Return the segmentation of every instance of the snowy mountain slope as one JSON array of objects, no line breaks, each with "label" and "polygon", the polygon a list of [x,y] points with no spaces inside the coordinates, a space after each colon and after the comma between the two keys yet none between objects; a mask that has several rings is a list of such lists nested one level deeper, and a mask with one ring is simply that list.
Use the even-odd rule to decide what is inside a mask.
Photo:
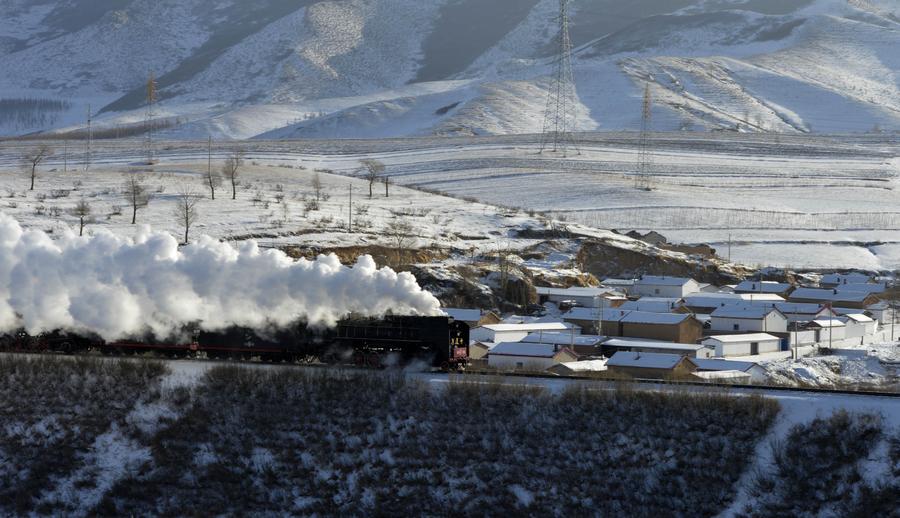
[{"label": "snowy mountain slope", "polygon": [[[89,103],[104,110],[96,124],[104,128],[143,119],[144,82],[151,71],[158,77],[161,95],[160,111],[185,123],[168,134],[178,138],[213,136],[383,137],[430,134],[495,134],[539,131],[549,75],[553,72],[556,0],[266,0],[250,3],[233,0],[0,0],[0,69],[8,72],[0,77],[0,136],[80,126]],[[640,99],[645,82],[652,84],[654,129],[737,129],[742,131],[853,132],[900,129],[900,5],[891,0],[640,0],[624,3],[610,0],[573,0],[571,22],[579,100],[578,129],[634,129],[640,125]],[[19,101],[24,98],[51,101],[36,107]],[[426,87],[413,94],[400,93],[419,83]],[[429,85],[441,85],[438,96]]]}]

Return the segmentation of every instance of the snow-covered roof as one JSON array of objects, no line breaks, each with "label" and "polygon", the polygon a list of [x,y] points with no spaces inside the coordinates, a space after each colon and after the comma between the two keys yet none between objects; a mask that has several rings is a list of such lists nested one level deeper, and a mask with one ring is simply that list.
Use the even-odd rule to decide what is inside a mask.
[{"label": "snow-covered roof", "polygon": [[837,319],[818,319],[811,322],[811,324],[823,328],[846,327],[845,323]]},{"label": "snow-covered roof", "polygon": [[780,342],[780,338],[767,333],[750,333],[746,334],[720,335],[708,336],[703,342],[710,340],[722,343],[736,343],[751,342],[770,341],[774,340]]},{"label": "snow-covered roof", "polygon": [[688,314],[664,313],[655,313],[640,311],[630,311],[619,320],[620,322],[642,324],[651,324],[674,325],[679,324],[692,316]]},{"label": "snow-covered roof", "polygon": [[563,288],[541,287],[535,287],[536,291],[538,295],[567,296],[578,296],[582,297],[587,296],[598,296],[606,294],[612,291],[608,288],[602,287],[579,287]]},{"label": "snow-covered roof", "polygon": [[853,302],[862,302],[872,294],[865,292],[841,291],[830,289],[808,288],[797,288],[789,297],[790,300],[813,300],[830,301]]},{"label": "snow-covered roof", "polygon": [[543,333],[532,333],[525,337],[521,342],[540,343],[545,343],[563,345],[571,345],[594,346],[598,344],[604,337],[593,335],[586,335],[574,334],[570,332],[561,333],[553,332],[545,332]]},{"label": "snow-covered roof", "polygon": [[705,371],[740,371],[745,372],[758,365],[753,362],[738,361],[721,359],[704,359],[698,358],[693,360],[700,370]]},{"label": "snow-covered roof", "polygon": [[584,361],[568,362],[561,365],[570,370],[577,372],[594,372],[607,370],[607,360],[582,360]]},{"label": "snow-covered roof", "polygon": [[759,281],[745,280],[738,284],[735,288],[736,291],[745,291],[757,293],[781,293],[791,288],[791,284],[787,283],[782,283],[771,281]]},{"label": "snow-covered roof", "polygon": [[729,305],[715,309],[711,314],[711,317],[718,318],[745,319],[763,319],[771,313],[776,312],[780,313],[776,309],[764,306],[736,305]]},{"label": "snow-covered roof", "polygon": [[691,282],[696,282],[690,278],[659,276],[649,276],[645,275],[636,281],[636,285],[670,286],[683,286]]},{"label": "snow-covered roof", "polygon": [[858,314],[847,314],[843,316],[848,319],[853,321],[857,323],[871,323],[875,321],[866,315],[856,313]]},{"label": "snow-covered roof", "polygon": [[601,281],[601,285],[604,285],[614,287],[628,287],[632,286],[637,282],[633,279],[622,279],[608,278]]},{"label": "snow-covered roof", "polygon": [[603,342],[603,346],[640,349],[653,349],[679,351],[698,351],[707,347],[700,344],[690,344],[669,342],[616,338],[612,338]]},{"label": "snow-covered roof", "polygon": [[565,347],[553,344],[524,342],[502,342],[497,344],[489,350],[488,355],[495,356],[516,356],[540,358],[551,358]]},{"label": "snow-covered roof", "polygon": [[455,320],[467,322],[476,322],[480,320],[482,315],[481,310],[477,309],[447,308],[443,308],[443,311]]},{"label": "snow-covered roof", "polygon": [[881,283],[856,283],[852,284],[843,284],[839,285],[835,288],[839,293],[850,292],[860,292],[876,294],[885,292],[887,288],[885,284]]},{"label": "snow-covered roof", "polygon": [[631,310],[651,312],[662,313],[666,313],[670,312],[680,304],[681,299],[656,299],[650,300],[645,298],[635,301],[629,301],[614,309],[625,310]]},{"label": "snow-covered roof", "polygon": [[607,362],[607,367],[631,367],[642,368],[665,369],[671,369],[678,365],[685,357],[681,355],[660,353],[650,353],[627,351],[618,351]]},{"label": "snow-covered roof", "polygon": [[797,303],[787,302],[785,303],[779,303],[774,305],[774,307],[785,314],[815,315],[826,309],[823,305],[812,303]]},{"label": "snow-covered roof", "polygon": [[833,285],[842,284],[865,283],[870,282],[871,278],[869,275],[856,272],[846,273],[848,274],[833,273],[825,275],[821,278],[820,283],[825,284],[835,284]]},{"label": "snow-covered roof", "polygon": [[533,323],[511,324],[492,324],[481,326],[484,328],[496,332],[527,331],[527,332],[538,331],[563,331],[571,328],[571,325],[561,322],[548,322],[544,323]]}]

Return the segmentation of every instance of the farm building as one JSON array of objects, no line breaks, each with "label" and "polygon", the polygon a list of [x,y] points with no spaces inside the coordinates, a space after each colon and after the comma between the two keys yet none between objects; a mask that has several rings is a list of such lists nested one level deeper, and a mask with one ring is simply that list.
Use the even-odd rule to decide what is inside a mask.
[{"label": "farm building", "polygon": [[577,354],[565,347],[553,344],[513,342],[503,342],[495,345],[487,354],[488,366],[501,370],[518,370],[543,371],[559,363],[573,362],[579,359]]},{"label": "farm building", "polygon": [[558,305],[563,302],[570,302],[582,307],[598,307],[603,306],[610,307],[610,302],[602,300],[608,297],[621,298],[621,294],[609,288],[603,287],[581,287],[563,288],[535,287],[539,298],[539,303],[551,302]]},{"label": "farm building", "polygon": [[887,286],[883,283],[867,283],[865,284],[843,284],[836,287],[837,293],[856,292],[875,294],[879,294],[883,293],[887,290]]},{"label": "farm building", "polygon": [[602,333],[608,336],[640,338],[681,343],[696,343],[703,334],[703,325],[690,314],[676,313],[655,313],[632,311],[623,314],[617,318],[606,320],[611,316],[608,312],[604,312],[604,320],[602,324]]},{"label": "farm building", "polygon": [[657,276],[643,276],[635,282],[634,288],[629,294],[641,297],[656,297],[681,298],[688,294],[700,292],[700,285],[694,280],[689,278]]},{"label": "farm building", "polygon": [[861,346],[873,338],[877,330],[877,322],[873,319],[863,314],[849,314],[839,318],[845,325],[845,339],[859,340]]},{"label": "farm building", "polygon": [[874,294],[865,292],[842,292],[835,289],[803,288],[797,288],[789,297],[789,301],[793,302],[810,303],[829,304],[842,307],[864,309],[870,305],[876,304],[879,300],[878,296]]},{"label": "farm building", "polygon": [[759,281],[745,280],[735,287],[735,293],[744,294],[773,294],[781,297],[785,297],[793,290],[793,286],[789,283],[783,283],[771,281]]},{"label": "farm building", "polygon": [[781,350],[781,338],[765,333],[753,333],[751,334],[715,335],[704,339],[701,343],[715,350],[715,356],[720,357],[751,356],[764,353],[777,352]]},{"label": "farm building", "polygon": [[499,343],[502,342],[518,342],[530,334],[548,332],[554,333],[567,332],[576,334],[580,334],[580,330],[574,325],[561,322],[548,322],[546,323],[500,324],[492,324],[479,327],[472,330],[470,338],[475,341]]},{"label": "farm building", "polygon": [[829,288],[833,288],[840,285],[853,284],[864,284],[872,281],[872,276],[863,273],[851,272],[846,274],[836,273],[828,274],[822,277],[819,283],[822,287]]},{"label": "farm building", "polygon": [[719,308],[731,305],[764,304],[768,303],[773,304],[784,302],[783,298],[774,294],[749,294],[727,293],[701,293],[685,296],[683,306],[687,309],[695,313],[708,314]]},{"label": "farm building", "polygon": [[456,321],[466,322],[472,329],[480,326],[500,323],[500,317],[491,311],[484,312],[479,309],[447,308],[443,308],[443,311]]},{"label": "farm building", "polygon": [[619,310],[640,311],[658,313],[669,313],[678,308],[684,301],[680,298],[643,297],[638,300],[626,302],[614,308]]},{"label": "farm building", "polygon": [[715,352],[713,348],[701,344],[691,343],[683,343],[667,342],[622,338],[611,338],[606,340],[601,344],[601,348],[605,355],[610,356],[620,351],[625,351],[670,354],[676,354],[693,358],[709,358],[713,357]]},{"label": "farm building", "polygon": [[753,383],[764,383],[768,378],[766,370],[758,364],[753,362],[729,360],[716,358],[714,359],[695,359],[694,362],[697,366],[697,373],[704,372],[723,372],[721,371],[732,372],[736,371],[742,372],[749,376],[749,381]]},{"label": "farm building", "polygon": [[815,342],[824,345],[828,345],[845,339],[846,335],[846,324],[835,318],[833,319],[821,319],[810,322],[806,327],[810,330],[815,331]]},{"label": "farm building", "polygon": [[649,379],[688,379],[697,369],[696,364],[688,357],[675,354],[663,354],[621,351],[614,354],[607,362],[607,371],[612,374],[616,374],[634,378]]},{"label": "farm building", "polygon": [[606,364],[608,360],[586,360],[562,363],[557,364],[546,370],[552,373],[564,376],[583,375],[595,372],[601,372],[607,370]]},{"label": "farm building", "polygon": [[776,309],[762,306],[750,306],[732,305],[716,309],[710,316],[710,328],[712,332],[728,333],[732,332],[737,333],[757,332],[770,333],[787,333],[788,320],[786,316]]},{"label": "farm building", "polygon": [[[806,322],[822,318],[830,318],[836,316],[833,310],[824,305],[812,303],[802,303],[787,302],[770,305],[779,310],[787,319],[789,324],[797,322]],[[763,306],[769,304],[759,304]]]},{"label": "farm building", "polygon": [[581,335],[569,333],[532,333],[520,341],[526,343],[547,343],[566,347],[573,351],[581,357],[599,356],[601,351],[599,346],[603,337],[595,335]]}]

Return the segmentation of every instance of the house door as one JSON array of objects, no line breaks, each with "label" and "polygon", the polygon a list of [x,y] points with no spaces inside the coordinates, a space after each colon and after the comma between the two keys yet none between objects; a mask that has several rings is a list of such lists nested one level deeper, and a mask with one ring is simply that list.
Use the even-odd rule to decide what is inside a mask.
[{"label": "house door", "polygon": [[759,343],[757,342],[751,342],[750,347],[751,351],[751,355],[758,355],[759,353]]}]

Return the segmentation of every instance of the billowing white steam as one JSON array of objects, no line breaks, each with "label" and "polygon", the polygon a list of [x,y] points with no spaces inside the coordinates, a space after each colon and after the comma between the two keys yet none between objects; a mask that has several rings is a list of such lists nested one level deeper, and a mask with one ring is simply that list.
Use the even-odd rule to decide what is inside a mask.
[{"label": "billowing white steam", "polygon": [[336,255],[320,256],[316,261],[293,260],[280,251],[262,251],[251,241],[237,248],[206,237],[180,250],[171,234],[144,231],[134,241],[103,232],[84,239],[70,233],[55,241],[42,231],[24,231],[17,221],[0,213],[0,332],[23,327],[30,333],[59,329],[91,331],[109,340],[143,333],[148,329],[163,337],[190,323],[199,321],[204,329],[213,330],[235,325],[257,328],[287,325],[301,318],[315,325],[331,325],[351,313],[377,317],[386,313],[439,315],[439,301],[420,288],[412,275],[385,268],[378,269],[370,256],[361,257],[352,269],[341,265]]}]

